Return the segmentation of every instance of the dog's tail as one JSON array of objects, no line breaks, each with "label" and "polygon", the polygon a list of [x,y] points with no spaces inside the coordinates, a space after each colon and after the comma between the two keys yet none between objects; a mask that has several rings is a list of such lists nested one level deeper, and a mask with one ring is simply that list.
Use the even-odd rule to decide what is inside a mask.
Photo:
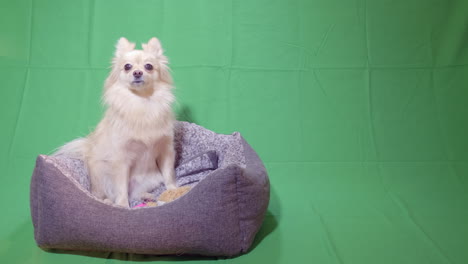
[{"label": "dog's tail", "polygon": [[85,150],[87,142],[87,138],[78,138],[74,140],[65,144],[57,149],[52,155],[53,156],[66,156],[72,158],[84,160]]}]

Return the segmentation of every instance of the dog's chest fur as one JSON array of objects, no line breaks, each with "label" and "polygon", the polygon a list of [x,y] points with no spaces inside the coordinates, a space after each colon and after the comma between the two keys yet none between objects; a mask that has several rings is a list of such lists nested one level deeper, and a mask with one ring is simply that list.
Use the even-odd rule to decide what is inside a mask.
[{"label": "dog's chest fur", "polygon": [[133,161],[142,155],[150,155],[156,159],[159,146],[169,139],[172,140],[173,136],[173,125],[174,119],[171,107],[173,96],[170,92],[163,90],[155,91],[151,97],[145,98],[132,94],[130,91],[122,89],[114,89],[106,92],[105,100],[109,107],[106,112],[104,118],[98,126],[94,134],[96,143],[111,140],[105,144],[111,146],[113,150],[109,150],[103,153],[104,159],[113,159],[109,156],[122,152],[131,155]]}]

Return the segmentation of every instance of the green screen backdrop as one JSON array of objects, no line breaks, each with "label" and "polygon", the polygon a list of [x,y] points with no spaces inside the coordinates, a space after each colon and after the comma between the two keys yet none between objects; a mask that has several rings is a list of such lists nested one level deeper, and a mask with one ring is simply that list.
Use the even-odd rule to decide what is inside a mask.
[{"label": "green screen backdrop", "polygon": [[225,261],[229,263],[296,263],[417,264],[421,263],[468,264],[468,1],[442,0],[144,0],[137,1],[110,0],[0,0],[0,206],[0,263],[113,263],[123,259],[175,261],[192,260],[209,263],[214,260],[202,258],[141,256],[121,254],[82,255],[44,252],[35,246],[29,208],[29,183],[37,154],[46,154],[65,142],[89,133],[101,118],[100,96],[116,42],[121,35],[139,44],[155,36],[160,39],[170,60],[176,87],[177,102],[174,107],[179,119],[194,122],[220,133],[241,132],[257,151],[265,163],[271,179],[271,201],[263,226],[250,253]]}]

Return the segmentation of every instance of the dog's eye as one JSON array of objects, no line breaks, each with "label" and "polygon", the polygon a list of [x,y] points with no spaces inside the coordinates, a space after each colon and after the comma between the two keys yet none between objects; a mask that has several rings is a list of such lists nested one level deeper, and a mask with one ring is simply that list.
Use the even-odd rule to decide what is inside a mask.
[{"label": "dog's eye", "polygon": [[132,65],[130,64],[125,64],[124,67],[125,70],[128,71],[132,68]]},{"label": "dog's eye", "polygon": [[145,69],[149,71],[151,71],[153,69],[153,65],[149,64],[145,64]]}]

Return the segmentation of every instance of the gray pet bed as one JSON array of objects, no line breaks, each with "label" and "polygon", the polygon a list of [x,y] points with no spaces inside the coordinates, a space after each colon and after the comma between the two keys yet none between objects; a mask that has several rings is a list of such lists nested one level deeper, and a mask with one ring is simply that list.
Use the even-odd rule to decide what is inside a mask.
[{"label": "gray pet bed", "polygon": [[[177,184],[181,186],[188,185],[194,186],[189,192],[177,200],[160,206],[129,209],[105,204],[90,194],[88,176],[82,161],[65,157],[52,157],[41,154],[37,159],[36,166],[32,177],[30,198],[35,240],[42,249],[59,249],[85,251],[101,251],[164,255],[177,254],[216,256],[235,256],[248,251],[262,223],[269,200],[269,180],[261,160],[239,133],[228,135],[217,134],[194,124],[183,122],[177,122],[175,128],[176,166]],[[161,187],[153,191],[156,196],[165,190]],[[142,201],[131,201],[133,205]]]}]

